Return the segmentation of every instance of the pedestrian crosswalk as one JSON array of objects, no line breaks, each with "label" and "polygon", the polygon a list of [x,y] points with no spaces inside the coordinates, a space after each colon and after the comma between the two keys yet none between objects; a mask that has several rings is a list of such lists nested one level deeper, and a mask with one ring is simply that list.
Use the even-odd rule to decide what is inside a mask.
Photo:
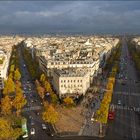
[{"label": "pedestrian crosswalk", "polygon": [[41,108],[41,106],[35,106],[31,107],[25,108],[24,107],[23,112],[31,111],[40,110]]},{"label": "pedestrian crosswalk", "polygon": [[135,107],[125,106],[117,105],[113,105],[114,107],[114,109],[122,110],[126,110],[131,111],[140,112],[140,107]]},{"label": "pedestrian crosswalk", "polygon": [[114,94],[125,95],[131,95],[136,96],[140,96],[140,93],[130,92],[131,93],[127,92],[126,92],[116,91],[118,92],[114,92]]}]

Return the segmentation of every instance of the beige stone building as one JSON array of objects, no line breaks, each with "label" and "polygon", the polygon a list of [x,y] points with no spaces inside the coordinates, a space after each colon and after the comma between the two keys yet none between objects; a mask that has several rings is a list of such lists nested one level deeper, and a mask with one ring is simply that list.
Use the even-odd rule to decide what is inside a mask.
[{"label": "beige stone building", "polygon": [[84,69],[64,69],[60,70],[58,69],[54,69],[53,72],[53,84],[56,91],[60,98],[64,96],[75,96],[76,94],[81,95],[83,94],[84,95],[89,87],[90,87],[90,77],[89,73],[86,69],[82,70]]}]

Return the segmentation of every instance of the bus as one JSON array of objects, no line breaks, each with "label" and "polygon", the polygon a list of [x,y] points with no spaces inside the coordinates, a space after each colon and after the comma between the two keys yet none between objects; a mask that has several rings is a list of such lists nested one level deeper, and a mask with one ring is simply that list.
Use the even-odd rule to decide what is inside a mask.
[{"label": "bus", "polygon": [[28,137],[28,135],[27,122],[27,119],[25,118],[23,119],[22,120],[22,128],[23,136],[21,137],[26,138]]},{"label": "bus", "polygon": [[114,120],[115,114],[115,110],[113,105],[111,105],[109,109],[108,118],[110,120]]}]

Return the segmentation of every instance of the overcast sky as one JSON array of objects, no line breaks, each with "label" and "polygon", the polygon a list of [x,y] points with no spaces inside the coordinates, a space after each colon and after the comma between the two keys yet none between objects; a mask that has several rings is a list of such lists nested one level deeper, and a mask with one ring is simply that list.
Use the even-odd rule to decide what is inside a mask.
[{"label": "overcast sky", "polygon": [[140,1],[99,1],[100,2],[94,1],[60,1],[44,1],[38,2],[32,1],[26,2],[28,1],[0,1],[0,33],[27,33],[31,34],[38,33],[47,33],[52,32],[61,33],[59,32],[66,33],[96,33],[100,33],[100,34],[104,33],[108,34],[109,33],[140,33]]}]

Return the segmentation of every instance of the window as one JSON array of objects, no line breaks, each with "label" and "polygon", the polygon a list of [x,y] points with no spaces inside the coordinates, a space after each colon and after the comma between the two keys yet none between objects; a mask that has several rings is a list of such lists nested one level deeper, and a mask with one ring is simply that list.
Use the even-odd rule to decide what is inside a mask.
[{"label": "window", "polygon": [[65,84],[65,79],[64,82]]},{"label": "window", "polygon": [[63,85],[60,86],[63,87]]},{"label": "window", "polygon": [[76,81],[79,82],[79,80]]},{"label": "window", "polygon": [[68,81],[69,83],[69,80]]},{"label": "window", "polygon": [[75,83],[75,80],[74,81]]},{"label": "window", "polygon": [[63,83],[63,80],[61,80],[61,83]]},{"label": "window", "polygon": [[72,80],[71,81],[72,83]]},{"label": "window", "polygon": [[82,83],[82,80],[81,81]]}]

